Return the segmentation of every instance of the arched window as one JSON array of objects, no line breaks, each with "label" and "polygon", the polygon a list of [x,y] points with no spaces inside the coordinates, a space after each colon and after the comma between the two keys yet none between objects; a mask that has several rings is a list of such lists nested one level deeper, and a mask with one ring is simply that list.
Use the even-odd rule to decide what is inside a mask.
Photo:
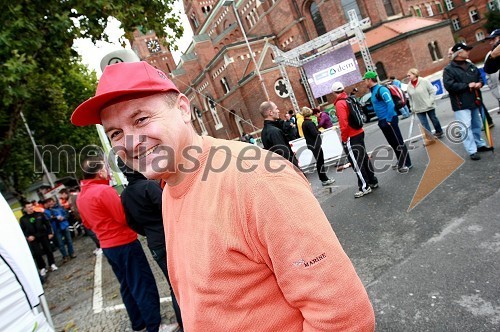
[{"label": "arched window", "polygon": [[222,88],[223,86],[224,94],[226,94],[230,92],[230,88],[227,80],[226,77],[222,77],[221,82]]},{"label": "arched window", "polygon": [[312,19],[318,36],[325,34],[327,32],[324,24],[318,7],[316,3],[313,1],[310,6],[309,8]]},{"label": "arched window", "polygon": [[435,61],[441,60],[443,58],[440,50],[437,41],[432,41],[428,43],[428,47],[432,60]]},{"label": "arched window", "polygon": [[217,130],[223,127],[223,125],[218,115],[216,107],[216,103],[214,99],[210,96],[207,96],[206,99],[206,103],[211,113],[214,120],[215,128]]},{"label": "arched window", "polygon": [[470,17],[471,23],[475,23],[475,22],[479,21],[480,18],[479,13],[476,7],[471,7],[469,11],[469,15]]},{"label": "arched window", "polygon": [[458,17],[458,15],[457,17],[456,15],[451,18],[453,29],[456,31],[460,29],[461,28],[460,21]]},{"label": "arched window", "polygon": [[392,0],[383,0],[384,7],[386,12],[387,16],[391,16],[395,15],[394,9],[392,4],[391,1]]},{"label": "arched window", "polygon": [[385,70],[385,68],[382,62],[377,62],[376,65],[376,71],[378,76],[381,81],[383,81],[387,79],[387,74]]},{"label": "arched window", "polygon": [[202,112],[200,109],[195,106],[194,108],[193,106],[193,113],[195,116],[197,120],[200,127],[201,132],[200,135],[207,135],[208,133],[206,129],[206,127],[203,121],[203,117]]},{"label": "arched window", "polygon": [[425,6],[429,17],[434,16],[434,15],[431,4],[427,3],[426,2]]},{"label": "arched window", "polygon": [[422,13],[420,7],[418,6],[416,6],[414,7],[415,11],[415,16],[420,17],[422,17]]},{"label": "arched window", "polygon": [[476,39],[477,41],[481,41],[485,39],[485,35],[483,31],[481,30],[477,30],[475,33]]}]

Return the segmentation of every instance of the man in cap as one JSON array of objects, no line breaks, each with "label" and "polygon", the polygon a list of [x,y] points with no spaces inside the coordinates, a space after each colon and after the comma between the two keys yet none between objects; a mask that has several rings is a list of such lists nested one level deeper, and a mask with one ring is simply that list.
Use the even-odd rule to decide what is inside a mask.
[{"label": "man in cap", "polygon": [[346,101],[348,96],[341,82],[334,82],[332,86],[332,92],[337,116],[340,128],[341,138],[345,152],[352,165],[358,179],[358,183],[359,191],[354,194],[354,198],[359,198],[372,192],[372,189],[378,188],[378,180],[373,171],[373,167],[366,152],[364,140],[364,132],[363,128],[356,129],[351,127],[348,120],[350,111]]},{"label": "man in cap", "polygon": [[[489,40],[489,42],[492,47],[491,51],[487,53],[484,63],[484,70],[489,76],[488,84],[493,94],[497,99],[500,106],[500,88],[499,84],[500,78],[500,74],[493,76],[500,68],[500,29],[496,29],[489,35],[484,39]],[[500,108],[498,112],[500,115]]]},{"label": "man in cap", "polygon": [[[174,291],[181,307],[185,331],[249,331],[257,329],[263,331],[328,331],[341,330],[374,331],[374,313],[366,292],[350,261],[344,252],[318,202],[314,197],[306,178],[295,171],[288,161],[254,145],[197,135],[191,123],[191,107],[188,100],[162,72],[143,62],[113,64],[106,67],[97,88],[96,96],[81,104],[73,113],[72,122],[77,125],[102,124],[118,155],[127,165],[152,179],[163,179],[167,184],[163,193],[163,220],[165,225],[168,269]],[[282,198],[288,196],[300,198],[298,209],[282,209]]]},{"label": "man in cap", "polygon": [[480,73],[477,67],[469,61],[469,53],[472,47],[462,43],[457,43],[452,48],[452,61],[444,68],[443,75],[444,86],[449,93],[452,108],[455,113],[455,119],[461,123],[461,134],[463,138],[463,144],[472,161],[481,159],[477,152],[491,151],[492,147],[487,147],[485,142],[481,137],[480,107],[482,107],[482,101],[480,88],[483,86],[483,81]]},{"label": "man in cap", "polygon": [[382,131],[387,141],[392,148],[398,160],[397,164],[393,166],[400,173],[408,173],[412,166],[407,147],[403,139],[398,123],[398,117],[395,110],[395,106],[388,88],[379,84],[377,78],[377,73],[373,71],[367,71],[363,77],[366,85],[371,90],[371,101],[375,112],[378,118],[378,126]]}]

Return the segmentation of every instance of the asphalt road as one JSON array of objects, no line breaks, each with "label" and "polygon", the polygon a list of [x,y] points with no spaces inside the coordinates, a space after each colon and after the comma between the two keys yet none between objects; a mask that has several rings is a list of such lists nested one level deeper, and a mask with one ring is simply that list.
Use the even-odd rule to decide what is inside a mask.
[{"label": "asphalt road", "polygon": [[[307,174],[314,191],[334,229],[367,289],[376,313],[377,331],[500,331],[500,325],[500,189],[499,157],[497,153],[481,153],[482,161],[470,161],[461,144],[455,144],[443,137],[443,142],[464,159],[465,163],[410,212],[408,208],[429,161],[427,153],[420,140],[414,137],[410,154],[415,167],[406,175],[390,170],[377,174],[381,187],[365,197],[354,199],[353,195],[358,186],[351,167],[338,174],[332,166],[328,174],[337,180],[331,191],[322,187],[315,173]],[[94,247],[90,239],[78,237],[75,242],[78,257],[48,275],[48,281],[44,286],[54,322],[57,331],[125,331],[130,327],[121,303],[117,283],[105,259],[101,260],[92,254]],[[162,312],[166,320],[173,321],[173,314],[166,289],[166,284],[155,264],[151,261],[162,298]],[[365,125],[367,146],[370,151],[386,143],[375,122]],[[439,100],[437,114],[443,126],[454,120],[448,99]],[[495,110],[491,113],[498,127],[492,130],[495,141],[500,143],[500,116]],[[489,93],[485,91],[485,104],[491,109],[499,106]],[[404,138],[408,137],[409,118],[400,122]],[[417,119],[413,135],[418,135]]]}]

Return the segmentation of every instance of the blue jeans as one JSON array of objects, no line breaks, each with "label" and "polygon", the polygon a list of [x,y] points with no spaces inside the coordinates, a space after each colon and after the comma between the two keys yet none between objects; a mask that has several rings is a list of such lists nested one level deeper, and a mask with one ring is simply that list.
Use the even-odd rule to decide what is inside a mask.
[{"label": "blue jeans", "polygon": [[481,119],[479,113],[479,108],[474,108],[472,109],[467,109],[455,111],[455,119],[461,123],[460,128],[460,132],[463,142],[465,149],[469,155],[476,153],[478,148],[487,145],[481,137]]},{"label": "blue jeans", "polygon": [[157,332],[161,322],[159,294],[153,274],[139,240],[136,240],[128,244],[110,248],[102,248],[103,252],[111,266],[120,284],[120,291],[122,299],[132,324],[132,330],[141,330],[146,327],[148,332]]},{"label": "blue jeans", "polygon": [[176,319],[182,330],[183,327],[180,307],[177,300],[171,285],[168,273],[167,262],[166,247],[158,249],[150,249],[152,256],[158,265],[161,269],[167,280],[169,287],[172,300],[172,305],[175,313]]},{"label": "blue jeans", "polygon": [[[64,230],[62,230],[57,227],[54,231],[59,247],[59,249],[63,257],[63,258],[68,256],[68,252],[70,256],[71,256],[75,253],[74,252],[71,234],[69,230],[69,227]],[[67,252],[66,250],[65,243],[67,247]],[[63,235],[64,237],[64,242],[63,239]]]},{"label": "blue jeans", "polygon": [[405,118],[409,117],[409,110],[407,106],[405,106],[400,109],[401,115]]},{"label": "blue jeans", "polygon": [[435,129],[435,133],[438,134],[443,133],[443,131],[434,109],[433,109],[426,112],[417,113],[420,122],[425,129],[430,133],[432,133],[430,127],[427,117],[428,116],[432,122]]}]

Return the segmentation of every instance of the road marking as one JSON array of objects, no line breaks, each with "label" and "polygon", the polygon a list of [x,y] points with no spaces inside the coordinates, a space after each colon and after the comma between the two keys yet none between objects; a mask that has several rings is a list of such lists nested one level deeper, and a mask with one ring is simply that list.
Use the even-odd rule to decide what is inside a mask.
[{"label": "road marking", "polygon": [[[113,311],[126,309],[123,303],[116,305],[108,307],[104,307],[104,303],[102,293],[102,258],[104,254],[100,253],[96,255],[96,259],[94,273],[94,281],[93,304],[93,310],[94,314],[100,313],[104,311],[108,312]],[[170,302],[172,301],[171,296],[160,298],[160,303]]]},{"label": "road marking", "polygon": [[94,313],[98,313],[102,312],[103,308],[102,287],[102,258],[103,254],[99,252],[96,256],[96,260],[94,274],[94,284],[93,305],[93,309]]}]

